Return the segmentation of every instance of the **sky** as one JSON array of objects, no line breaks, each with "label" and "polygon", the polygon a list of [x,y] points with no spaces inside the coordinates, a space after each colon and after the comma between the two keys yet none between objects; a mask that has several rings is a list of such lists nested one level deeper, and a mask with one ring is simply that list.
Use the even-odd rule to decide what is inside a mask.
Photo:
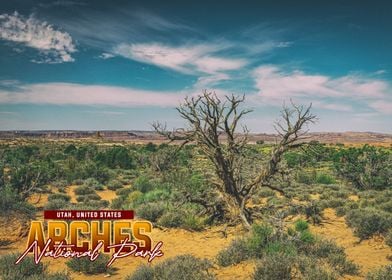
[{"label": "sky", "polygon": [[278,118],[282,106],[291,102],[306,106],[312,103],[312,112],[318,116],[318,122],[311,127],[310,131],[367,131],[392,133],[392,2],[386,1],[205,1],[87,1],[65,0],[41,1],[0,1],[0,130],[46,130],[50,129],[93,130],[150,130],[154,121],[166,122],[169,128],[183,127],[184,123],[175,109],[186,96],[196,96],[204,90],[213,91],[220,97],[231,94],[246,95],[245,107],[253,110],[243,121],[251,132],[273,132],[273,124]]}]

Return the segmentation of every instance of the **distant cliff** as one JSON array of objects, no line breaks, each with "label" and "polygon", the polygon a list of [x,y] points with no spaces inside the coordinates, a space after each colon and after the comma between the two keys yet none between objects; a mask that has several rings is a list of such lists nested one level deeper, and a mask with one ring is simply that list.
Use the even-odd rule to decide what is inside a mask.
[{"label": "distant cliff", "polygon": [[[112,131],[108,130],[100,131],[88,131],[66,130],[42,130],[30,131],[16,130],[14,131],[0,131],[0,139],[30,138],[53,139],[99,139],[117,141],[150,142],[159,142],[165,140],[163,137],[151,131]],[[377,133],[371,132],[315,132],[307,134],[305,141],[318,141],[324,143],[336,143],[359,144],[363,143],[388,145],[392,145],[392,134]],[[258,133],[260,134],[250,134],[249,137],[250,142],[263,141],[267,143],[272,143],[278,141],[278,136],[273,134]]]}]

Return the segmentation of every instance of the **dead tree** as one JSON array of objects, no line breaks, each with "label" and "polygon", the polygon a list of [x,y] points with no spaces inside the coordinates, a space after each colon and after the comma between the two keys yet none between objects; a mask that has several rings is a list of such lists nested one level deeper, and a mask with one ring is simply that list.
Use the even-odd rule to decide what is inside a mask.
[{"label": "dead tree", "polygon": [[216,175],[219,180],[211,182],[216,188],[224,203],[224,216],[231,220],[240,218],[245,227],[249,228],[252,221],[252,214],[246,205],[252,194],[257,187],[264,186],[284,194],[283,190],[270,184],[272,176],[278,171],[278,164],[286,151],[294,146],[298,146],[302,137],[306,131],[302,131],[305,125],[314,122],[315,116],[310,113],[311,106],[306,108],[292,104],[292,107],[284,107],[282,111],[282,121],[276,123],[275,127],[279,135],[280,141],[274,149],[268,162],[265,166],[261,166],[256,178],[243,178],[242,167],[245,149],[248,142],[248,129],[242,125],[242,133],[238,132],[241,118],[252,111],[251,110],[241,109],[240,105],[244,102],[245,96],[226,96],[224,101],[220,99],[213,93],[209,93],[205,91],[202,95],[186,99],[177,109],[181,117],[186,120],[188,127],[184,129],[178,129],[171,132],[167,131],[166,126],[156,122],[152,125],[156,131],[172,141],[181,141],[181,146],[191,142],[196,144],[213,165]]}]

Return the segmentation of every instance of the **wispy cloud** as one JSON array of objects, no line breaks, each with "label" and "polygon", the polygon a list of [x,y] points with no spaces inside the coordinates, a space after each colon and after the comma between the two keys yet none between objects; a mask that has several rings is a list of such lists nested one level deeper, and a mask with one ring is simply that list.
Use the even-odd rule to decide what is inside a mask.
[{"label": "wispy cloud", "polygon": [[357,75],[350,75],[334,78],[325,75],[307,74],[299,70],[289,71],[285,71],[280,67],[272,65],[261,66],[254,70],[253,75],[258,92],[258,96],[265,102],[269,103],[282,104],[282,101],[292,98],[302,101],[312,102],[321,108],[338,111],[348,111],[352,110],[351,102],[360,102],[361,106],[358,108],[369,108],[369,106],[381,113],[387,113],[391,111],[391,107],[388,102],[392,100],[392,86],[387,82],[383,80],[369,78]]},{"label": "wispy cloud", "polygon": [[376,110],[385,114],[389,114],[392,115],[392,100],[387,101],[383,100],[384,101],[380,100],[378,101],[372,102],[368,105]]},{"label": "wispy cloud", "polygon": [[109,59],[115,57],[115,55],[113,54],[104,52],[104,54],[103,52],[100,56],[99,54],[99,58],[104,59]]},{"label": "wispy cloud", "polygon": [[86,85],[67,83],[45,83],[43,84],[31,84],[20,86],[17,91],[0,90],[0,104],[39,104],[62,105],[82,105],[87,106],[104,105],[122,107],[153,106],[166,107],[177,106],[186,94],[181,92],[175,93],[160,91],[151,91],[128,88],[109,86]]},{"label": "wispy cloud", "polygon": [[22,44],[37,50],[42,54],[42,58],[38,59],[33,59],[34,62],[43,63],[52,63],[71,62],[74,60],[70,53],[76,52],[76,48],[71,37],[68,33],[57,30],[51,25],[44,21],[37,20],[32,14],[30,17],[26,18],[16,12],[13,14],[0,14],[0,39]]},{"label": "wispy cloud", "polygon": [[231,47],[223,43],[211,44],[203,44],[176,46],[170,46],[157,43],[151,43],[149,44],[121,44],[114,49],[113,53],[137,61],[186,74],[190,74],[198,76],[198,82],[193,86],[196,88],[204,88],[213,86],[221,81],[230,79],[229,72],[243,68],[249,62],[245,59],[234,58],[221,56],[217,53]]}]

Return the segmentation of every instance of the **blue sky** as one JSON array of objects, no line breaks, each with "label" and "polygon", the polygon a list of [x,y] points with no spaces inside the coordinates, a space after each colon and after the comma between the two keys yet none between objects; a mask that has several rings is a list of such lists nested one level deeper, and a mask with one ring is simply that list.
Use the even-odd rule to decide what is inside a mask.
[{"label": "blue sky", "polygon": [[169,127],[182,127],[183,123],[174,109],[185,96],[198,95],[203,89],[214,91],[220,96],[233,93],[246,95],[246,107],[254,109],[254,113],[247,115],[245,123],[252,132],[273,132],[273,122],[278,118],[281,107],[292,100],[298,104],[313,104],[313,111],[320,118],[310,131],[371,131],[392,133],[392,4],[383,1],[294,1],[246,1],[113,1],[88,1],[57,0],[53,1],[1,1],[0,11],[0,130],[40,129],[125,130],[140,129],[149,131],[154,120],[166,121]]}]

